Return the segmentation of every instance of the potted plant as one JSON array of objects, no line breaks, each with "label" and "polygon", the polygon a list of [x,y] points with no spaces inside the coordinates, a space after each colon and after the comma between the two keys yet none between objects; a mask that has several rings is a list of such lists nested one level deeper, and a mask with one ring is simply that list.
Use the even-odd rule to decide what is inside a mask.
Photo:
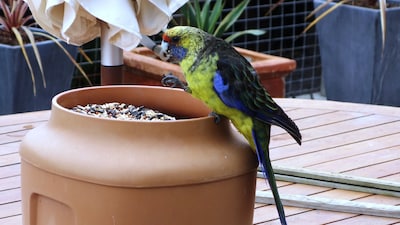
[{"label": "potted plant", "polygon": [[0,0],[0,43],[0,66],[1,70],[0,79],[0,114],[6,114],[30,111],[49,109],[51,104],[51,98],[59,92],[69,89],[70,87],[74,66],[74,59],[77,53],[77,47],[69,45],[55,39],[39,28],[32,28],[33,22],[32,17],[28,11],[28,5],[22,0]]},{"label": "potted plant", "polygon": [[397,4],[386,5],[384,0],[366,1],[353,1],[349,4],[342,4],[350,1],[332,2],[328,3],[323,0],[314,0],[315,8],[325,5],[329,6],[316,11],[317,16],[322,16],[316,24],[320,48],[322,67],[322,73],[325,85],[327,98],[332,100],[400,106],[400,99],[398,95],[400,91],[399,61],[400,57],[400,27],[398,23],[400,19],[400,7],[389,7]]},{"label": "potted plant", "polygon": [[[182,9],[183,19],[173,23],[194,26],[213,34],[218,37],[222,37],[226,31],[230,28],[239,17],[248,4],[249,0],[243,1],[231,11],[220,21],[217,20],[222,16],[223,8],[223,4],[222,0],[218,0],[211,6],[211,0],[206,0],[200,8],[199,0],[187,3]],[[182,79],[184,78],[180,69],[177,65],[160,61],[148,48],[141,47],[129,52],[124,51],[124,82],[129,83],[159,85],[162,75],[171,72]],[[243,56],[249,59],[260,77],[263,84],[273,97],[284,97],[285,93],[285,77],[296,68],[296,61],[281,57],[264,54],[249,50],[236,48]],[[262,30],[243,30],[235,33],[224,40],[231,41],[240,36],[245,34],[258,35],[264,34]]]},{"label": "potted plant", "polygon": [[[210,110],[201,102],[182,90],[161,87],[113,85],[76,89],[61,93],[53,99],[50,120],[45,125],[35,128],[26,135],[20,146],[21,168],[23,224],[28,225],[34,220],[38,224],[94,224],[98,225],[119,224],[138,224],[245,225],[253,225],[253,216],[257,167],[257,157],[243,138],[235,131],[225,117],[216,125],[213,117],[209,116]],[[152,121],[122,120],[90,116],[72,111],[75,106],[79,105],[112,103],[116,102],[151,108],[176,117],[177,121]]]}]

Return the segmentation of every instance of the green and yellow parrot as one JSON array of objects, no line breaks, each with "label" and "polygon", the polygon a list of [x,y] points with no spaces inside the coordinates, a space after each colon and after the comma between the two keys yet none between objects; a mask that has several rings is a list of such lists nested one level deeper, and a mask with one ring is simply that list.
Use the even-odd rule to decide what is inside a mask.
[{"label": "green and yellow parrot", "polygon": [[[286,224],[284,210],[278,192],[269,154],[270,129],[272,124],[282,127],[295,139],[297,143],[301,145],[301,135],[297,126],[273,100],[261,84],[259,78],[251,64],[230,45],[221,39],[215,37],[197,28],[185,26],[177,26],[165,31],[161,46],[167,54],[170,61],[179,63],[183,71],[187,84],[184,88],[195,97],[201,100],[217,115],[221,115],[230,119],[233,124],[247,140],[252,148],[256,153],[262,169],[268,181],[274,197],[281,224]],[[175,77],[169,74],[163,82],[171,84],[178,83],[183,84]]]}]

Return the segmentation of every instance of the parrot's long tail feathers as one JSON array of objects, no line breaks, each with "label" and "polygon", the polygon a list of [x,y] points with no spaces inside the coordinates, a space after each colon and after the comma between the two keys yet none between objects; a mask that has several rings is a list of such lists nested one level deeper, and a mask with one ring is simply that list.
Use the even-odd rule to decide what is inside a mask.
[{"label": "parrot's long tail feathers", "polygon": [[268,124],[264,124],[258,121],[254,121],[254,126],[252,132],[252,134],[256,149],[258,159],[261,164],[262,170],[265,176],[268,181],[269,185],[274,197],[276,207],[279,215],[280,221],[282,225],[287,225],[284,209],[279,195],[275,177],[269,155],[269,148],[270,132],[271,126]]}]

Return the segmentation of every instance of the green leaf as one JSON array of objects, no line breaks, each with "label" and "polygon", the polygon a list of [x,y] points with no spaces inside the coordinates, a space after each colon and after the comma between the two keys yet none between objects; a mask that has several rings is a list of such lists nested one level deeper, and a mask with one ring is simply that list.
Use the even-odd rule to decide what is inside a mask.
[{"label": "green leaf", "polygon": [[222,1],[223,0],[217,0],[214,5],[212,10],[208,18],[209,22],[208,23],[208,29],[204,30],[207,31],[209,33],[214,33],[216,25],[217,25],[218,20],[222,14],[223,9],[224,5]]},{"label": "green leaf", "polygon": [[78,50],[81,55],[85,58],[85,60],[91,64],[93,64],[93,61],[91,59],[81,47],[79,47]]},{"label": "green leaf", "polygon": [[208,16],[210,9],[210,4],[211,0],[206,0],[203,5],[203,8],[201,9],[201,13],[199,14],[200,18],[200,25],[201,29],[206,30],[208,26]]},{"label": "green leaf", "polygon": [[381,19],[380,17],[381,22],[381,26],[382,42],[382,51],[383,51],[385,43],[386,37],[386,8],[387,8],[386,4],[386,0],[379,0],[380,13]]},{"label": "green leaf", "polygon": [[249,3],[250,0],[247,0],[243,1],[229,12],[221,22],[214,33],[215,36],[219,37],[231,27],[237,20],[243,12]]},{"label": "green leaf", "polygon": [[33,69],[32,68],[31,63],[30,61],[24,45],[22,37],[20,33],[17,28],[13,27],[12,26],[12,30],[18,42],[25,59],[27,63],[27,65],[29,69],[31,74],[31,78],[33,87],[33,93],[36,97],[36,81],[34,75]]},{"label": "green leaf", "polygon": [[181,10],[182,13],[186,19],[186,25],[191,26],[197,26],[197,20],[194,7],[189,1]]},{"label": "green leaf", "polygon": [[24,26],[21,27],[27,35],[32,46],[33,52],[34,50],[35,57],[37,61],[41,74],[42,78],[43,86],[46,87],[46,83],[45,79],[44,74],[42,63],[39,51],[36,45],[35,39],[33,34],[31,30]]},{"label": "green leaf", "polygon": [[198,1],[195,1],[194,11],[194,15],[193,15],[196,19],[196,24],[200,29],[204,29],[201,26],[201,12],[200,14],[201,10],[200,5]]},{"label": "green leaf", "polygon": [[266,32],[262,30],[254,29],[248,29],[250,30],[240,31],[235,33],[231,35],[225,39],[226,42],[230,42],[237,38],[238,37],[244,35],[251,34],[249,35],[259,36],[265,34]]}]

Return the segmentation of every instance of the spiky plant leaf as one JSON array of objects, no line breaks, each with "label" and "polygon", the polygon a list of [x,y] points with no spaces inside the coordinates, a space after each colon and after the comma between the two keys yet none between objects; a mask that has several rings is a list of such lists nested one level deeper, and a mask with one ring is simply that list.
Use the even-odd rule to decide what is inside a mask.
[{"label": "spiky plant leaf", "polygon": [[252,35],[257,36],[265,34],[265,31],[256,29],[251,29],[247,30],[241,31],[234,33],[226,38],[225,37],[225,41],[230,42],[236,38],[240,36],[248,34]]},{"label": "spiky plant leaf", "polygon": [[63,50],[65,54],[70,60],[77,68],[82,74],[88,82],[90,84],[88,85],[93,85],[90,80],[86,73],[84,71],[81,67],[75,60],[71,55],[57,39],[52,36],[45,33],[39,32],[32,32],[36,35],[45,37],[53,41],[59,46],[59,48]]},{"label": "spiky plant leaf", "polygon": [[22,52],[24,56],[28,67],[30,71],[33,87],[33,92],[36,97],[36,81],[34,76],[34,72],[28,55],[26,51],[25,46],[23,42],[22,36],[21,35],[17,28],[13,27],[11,28],[21,48]]},{"label": "spiky plant leaf", "polygon": [[35,57],[41,73],[43,85],[46,89],[46,82],[44,74],[44,72],[40,55],[39,51],[36,44],[34,36],[31,30],[24,26],[20,27],[22,28],[28,37],[29,40],[31,44],[32,48],[34,52]]},{"label": "spiky plant leaf", "polygon": [[[333,6],[328,9],[319,16],[306,27],[302,33],[304,33],[306,32],[314,26],[321,20],[330,13],[337,8],[342,5],[352,0],[344,0],[337,3]],[[316,11],[316,10],[320,10],[326,6],[328,2],[323,4],[323,7],[319,7],[312,12],[313,13],[317,12]]]},{"label": "spiky plant leaf", "polygon": [[243,1],[229,12],[224,18],[221,22],[216,29],[214,33],[215,36],[220,36],[230,28],[237,20],[243,12],[247,6],[249,4],[250,0],[246,0],[244,1]]},{"label": "spiky plant leaf", "polygon": [[211,11],[209,16],[208,14],[208,28],[206,31],[209,33],[213,33],[217,24],[219,18],[221,17],[224,5],[222,1],[223,0],[217,0],[214,5],[212,10]]},{"label": "spiky plant leaf", "polygon": [[[243,1],[233,9],[218,23],[223,13],[224,4],[224,0],[214,0],[216,1],[208,0],[202,1],[204,5],[200,6],[200,0],[194,0],[186,3],[185,7],[182,7],[180,11],[183,15],[185,20],[185,25],[190,26],[196,27],[205,31],[212,34],[217,37],[221,37],[237,20],[243,12],[247,6],[249,4],[250,0]],[[264,34],[265,32],[260,30],[256,32],[255,30],[252,30],[248,32],[239,32],[230,36],[225,40],[229,42],[238,37],[245,34],[258,35]],[[210,4],[213,2],[215,4]]]},{"label": "spiky plant leaf", "polygon": [[386,11],[387,7],[386,4],[386,0],[379,0],[379,6],[381,19],[380,17],[381,26],[382,42],[382,51],[383,51],[385,43],[386,37]]}]

